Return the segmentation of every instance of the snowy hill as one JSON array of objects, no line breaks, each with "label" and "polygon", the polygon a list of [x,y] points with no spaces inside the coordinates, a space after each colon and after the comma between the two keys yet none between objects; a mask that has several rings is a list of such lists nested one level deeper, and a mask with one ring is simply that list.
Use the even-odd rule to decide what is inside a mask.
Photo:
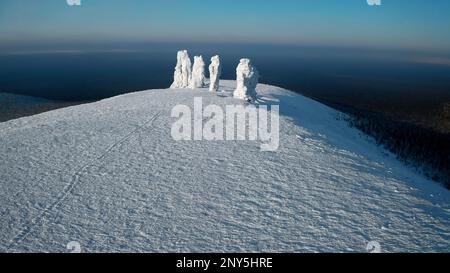
[{"label": "snowy hill", "polygon": [[342,114],[319,103],[286,90],[266,85],[258,85],[258,92],[266,99],[280,104],[280,148],[274,152],[262,152],[257,141],[174,141],[170,134],[174,119],[170,116],[172,107],[178,104],[192,105],[195,96],[202,96],[204,104],[213,103],[219,105],[242,103],[229,96],[236,82],[223,80],[220,88],[227,90],[222,97],[203,90],[152,90],[123,95],[94,103],[65,108],[0,124],[0,251],[26,251],[66,252],[67,242],[78,241],[83,252],[112,252],[138,251],[151,252],[206,251],[225,252],[258,251],[269,252],[302,251],[365,252],[368,242],[377,240],[383,252],[400,251],[450,251],[450,193],[442,187],[431,182],[404,166],[340,118]]}]

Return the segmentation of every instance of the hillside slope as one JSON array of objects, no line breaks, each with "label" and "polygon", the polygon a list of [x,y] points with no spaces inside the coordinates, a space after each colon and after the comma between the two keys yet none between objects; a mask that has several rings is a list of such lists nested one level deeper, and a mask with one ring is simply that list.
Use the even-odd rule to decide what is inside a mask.
[{"label": "hillside slope", "polygon": [[365,252],[368,241],[379,241],[382,251],[450,251],[449,217],[450,213],[450,193],[442,187],[427,180],[404,166],[356,130],[349,127],[338,112],[312,100],[274,86],[258,85],[258,91],[264,100],[277,102],[280,106],[280,148],[274,152],[260,152],[259,143],[250,141],[174,141],[169,133],[174,120],[170,115],[172,107],[178,104],[193,105],[194,97],[202,96],[204,105],[211,103],[219,105],[242,103],[230,97],[234,81],[221,81],[224,96],[220,96],[201,90],[151,90],[128,94],[88,104],[65,108],[0,124],[0,251],[28,251],[65,252],[68,241],[78,241],[83,252],[147,252],[210,251],[221,252],[262,251],[266,252],[307,251]]}]

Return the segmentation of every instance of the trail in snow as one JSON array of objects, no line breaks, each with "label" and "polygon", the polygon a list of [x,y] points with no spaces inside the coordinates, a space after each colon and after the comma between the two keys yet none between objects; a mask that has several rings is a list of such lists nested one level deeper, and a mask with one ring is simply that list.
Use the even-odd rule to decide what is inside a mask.
[{"label": "trail in snow", "polygon": [[156,113],[156,114],[141,126],[139,126],[121,139],[113,144],[99,157],[94,161],[88,163],[80,168],[76,173],[72,175],[72,179],[63,191],[61,195],[56,200],[56,201],[42,211],[42,213],[36,218],[31,221],[31,225],[28,225],[21,229],[21,231],[11,240],[11,244],[7,247],[9,249],[18,244],[33,230],[34,226],[40,223],[43,217],[47,214],[51,214],[51,211],[58,207],[58,206],[74,189],[79,181],[79,177],[83,174],[86,169],[94,165],[97,161],[101,161],[109,153],[118,146],[126,141],[137,132],[143,128],[149,125],[157,118],[160,113]]}]

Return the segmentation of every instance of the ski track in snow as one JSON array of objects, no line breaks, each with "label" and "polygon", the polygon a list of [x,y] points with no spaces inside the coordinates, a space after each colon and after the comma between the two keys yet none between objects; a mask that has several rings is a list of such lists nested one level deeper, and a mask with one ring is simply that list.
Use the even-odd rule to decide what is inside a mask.
[{"label": "ski track in snow", "polygon": [[449,193],[441,186],[425,179],[400,163],[370,140],[338,118],[341,114],[323,105],[283,89],[266,85],[258,85],[262,103],[279,100],[281,113],[280,128],[280,149],[275,152],[260,152],[258,143],[248,141],[238,142],[211,142],[205,141],[175,142],[170,138],[171,108],[178,103],[192,106],[194,96],[203,96],[205,106],[210,103],[221,105],[242,103],[229,97],[236,82],[221,80],[221,88],[227,91],[219,95],[197,90],[152,90],[128,94],[89,104],[61,109],[0,124],[0,231],[0,249],[11,252],[66,251],[65,246],[71,240],[79,240],[84,252],[157,252],[202,251],[225,252],[263,251],[268,252],[302,251],[313,252],[323,251],[356,252],[364,251],[368,241],[378,241],[383,251],[449,251]]},{"label": "ski track in snow", "polygon": [[133,131],[129,133],[120,140],[111,145],[103,154],[94,161],[86,164],[80,168],[77,172],[72,175],[72,179],[63,191],[60,197],[57,198],[56,201],[42,211],[42,213],[36,218],[31,221],[31,225],[24,227],[11,241],[10,245],[8,246],[8,250],[22,241],[33,229],[35,225],[38,225],[47,214],[51,214],[52,211],[57,208],[60,203],[64,201],[67,197],[74,189],[79,181],[80,176],[84,173],[86,169],[92,166],[97,162],[103,160],[103,158],[118,146],[125,142],[136,133],[140,130],[147,126],[152,124],[160,114],[160,112],[158,112],[144,124],[138,127]]}]

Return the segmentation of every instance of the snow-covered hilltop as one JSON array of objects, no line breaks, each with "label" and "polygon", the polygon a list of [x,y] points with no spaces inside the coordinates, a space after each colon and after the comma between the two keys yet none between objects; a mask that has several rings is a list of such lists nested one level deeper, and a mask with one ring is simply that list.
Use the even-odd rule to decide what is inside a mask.
[{"label": "snow-covered hilltop", "polygon": [[[0,124],[0,251],[44,251],[65,252],[68,242],[78,241],[83,252],[124,251],[166,252],[183,251],[203,252],[258,251],[268,252],[301,251],[365,252],[368,242],[377,241],[383,251],[450,251],[449,231],[450,195],[448,191],[408,169],[340,118],[342,114],[319,103],[289,91],[267,85],[258,85],[257,90],[261,104],[275,102],[280,105],[280,141],[278,151],[262,153],[256,141],[175,141],[171,136],[171,109],[178,104],[193,105],[194,97],[202,97],[205,105],[246,104],[241,100],[233,99],[236,81],[220,81],[219,93],[209,92],[208,88],[192,89],[151,90],[128,94],[88,104],[61,109]],[[186,79],[177,73],[176,84],[186,85]],[[180,64],[179,72],[186,68]]]}]

